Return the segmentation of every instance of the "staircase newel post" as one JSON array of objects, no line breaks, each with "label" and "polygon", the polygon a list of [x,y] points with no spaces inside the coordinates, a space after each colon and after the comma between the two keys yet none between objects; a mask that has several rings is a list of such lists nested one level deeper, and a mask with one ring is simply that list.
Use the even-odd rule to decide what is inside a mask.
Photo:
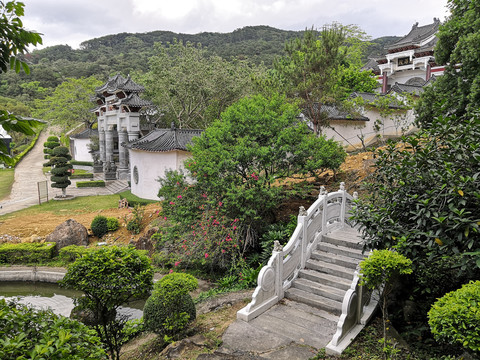
[{"label": "staircase newel post", "polygon": [[308,213],[303,206],[300,206],[299,211],[298,220],[298,224],[302,224],[302,236],[300,245],[301,247],[301,268],[305,267],[306,260],[307,262],[306,256],[308,237],[308,229],[306,220]]},{"label": "staircase newel post", "polygon": [[322,223],[321,234],[324,235],[326,234],[326,230],[327,214],[327,201],[328,193],[322,185],[320,192],[320,195],[323,196],[322,213]]},{"label": "staircase newel post", "polygon": [[278,301],[284,297],[283,280],[283,247],[276,241],[275,241],[273,253],[272,253],[275,257],[275,269],[276,267],[275,276],[275,291]]},{"label": "staircase newel post", "polygon": [[346,198],[345,183],[341,181],[339,190],[342,194],[342,200],[340,214],[340,219],[341,227],[343,228],[345,225],[345,221],[346,203]]},{"label": "staircase newel post", "polygon": [[[358,297],[356,316],[356,324],[360,324],[362,316],[363,316],[363,286],[359,284],[357,287],[357,299]],[[356,276],[358,276],[358,273],[356,273]]]}]

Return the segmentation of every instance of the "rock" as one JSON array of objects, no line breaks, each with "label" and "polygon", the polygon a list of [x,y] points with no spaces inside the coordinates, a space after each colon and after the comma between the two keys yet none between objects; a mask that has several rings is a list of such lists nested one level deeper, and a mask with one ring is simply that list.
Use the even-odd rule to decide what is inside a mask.
[{"label": "rock", "polygon": [[88,233],[87,229],[83,225],[72,219],[68,219],[63,223],[56,227],[52,233],[46,237],[46,242],[57,242],[57,250],[69,245],[86,246],[88,245]]},{"label": "rock", "polygon": [[212,341],[207,339],[202,335],[199,334],[194,336],[184,339],[175,342],[167,346],[160,354],[159,358],[164,359],[183,359],[185,353],[197,349],[199,350],[206,347],[210,349],[213,347]]},{"label": "rock", "polygon": [[158,230],[158,227],[152,227],[145,232],[144,235],[139,238],[136,242],[132,242],[136,249],[141,250],[147,250],[150,254],[154,249],[154,245],[152,241],[150,239],[154,233],[155,234]]},{"label": "rock", "polygon": [[30,242],[34,243],[38,242],[42,242],[43,239],[41,239],[43,238],[35,234],[33,234],[30,238]]}]

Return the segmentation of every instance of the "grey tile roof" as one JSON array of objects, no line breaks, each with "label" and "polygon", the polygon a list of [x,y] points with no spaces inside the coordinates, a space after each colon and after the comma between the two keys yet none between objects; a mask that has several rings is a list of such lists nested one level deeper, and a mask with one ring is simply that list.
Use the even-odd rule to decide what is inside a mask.
[{"label": "grey tile roof", "polygon": [[151,106],[153,105],[150,101],[146,100],[140,98],[137,93],[131,93],[125,98],[119,99],[119,101],[114,105],[122,105],[120,104],[138,107],[142,107]]},{"label": "grey tile roof", "polygon": [[423,86],[405,84],[401,84],[397,82],[395,82],[395,83],[387,93],[396,92],[400,94],[406,93],[416,95],[418,96],[424,92],[424,90]]},{"label": "grey tile roof", "polygon": [[367,62],[361,69],[362,70],[371,70],[374,72],[379,72],[380,70],[378,66],[377,60],[370,58]]},{"label": "grey tile roof", "polygon": [[109,78],[105,84],[95,89],[96,93],[102,94],[103,92],[112,93],[116,92],[118,90],[123,90],[127,92],[142,92],[145,90],[143,86],[136,84],[128,75],[126,79],[119,74]]},{"label": "grey tile roof", "polygon": [[[375,106],[375,102],[386,96],[383,94],[373,93],[359,92],[355,92],[350,95],[351,98],[355,98],[360,97],[368,104],[374,106]],[[392,98],[388,106],[388,107],[392,109],[399,109],[404,107]]]},{"label": "grey tile roof", "polygon": [[96,129],[92,129],[88,128],[90,129],[86,129],[79,133],[70,136],[70,138],[79,139],[87,139],[91,137],[92,136],[98,136],[98,130]]},{"label": "grey tile roof", "polygon": [[405,36],[396,42],[386,47],[387,50],[392,50],[412,45],[418,45],[424,40],[437,32],[439,27],[440,23],[439,19],[434,18],[434,22],[431,24],[423,26],[418,26],[418,23],[415,23],[412,27],[411,31]]},{"label": "grey tile roof", "polygon": [[[318,111],[325,115],[327,120],[339,120],[362,121],[369,121],[369,118],[362,115],[349,112],[343,110],[339,108],[335,105],[327,105],[325,104],[320,107],[320,111],[318,108],[318,103],[314,103],[314,112],[318,113]],[[302,113],[308,117],[309,112],[306,108]]]},{"label": "grey tile roof", "polygon": [[201,135],[203,130],[180,129],[173,128],[169,129],[156,129],[139,139],[122,145],[125,147],[131,149],[141,150],[149,152],[164,152],[176,150],[187,150],[187,145],[191,143],[193,138]]}]

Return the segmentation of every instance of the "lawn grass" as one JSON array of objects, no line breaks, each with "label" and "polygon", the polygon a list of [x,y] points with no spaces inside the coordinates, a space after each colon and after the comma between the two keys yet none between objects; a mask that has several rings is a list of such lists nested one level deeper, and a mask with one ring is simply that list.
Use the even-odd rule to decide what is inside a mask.
[{"label": "lawn grass", "polygon": [[6,197],[10,194],[11,190],[14,180],[14,168],[10,168],[12,169],[0,169],[0,200],[4,199]]},{"label": "lawn grass", "polygon": [[49,200],[48,202],[37,205],[5,215],[9,217],[16,216],[21,216],[34,215],[49,212],[56,213],[67,210],[68,212],[83,213],[94,212],[102,209],[117,208],[118,206],[118,194],[113,195],[89,196],[82,197],[78,197],[74,199],[66,201],[61,201]]}]

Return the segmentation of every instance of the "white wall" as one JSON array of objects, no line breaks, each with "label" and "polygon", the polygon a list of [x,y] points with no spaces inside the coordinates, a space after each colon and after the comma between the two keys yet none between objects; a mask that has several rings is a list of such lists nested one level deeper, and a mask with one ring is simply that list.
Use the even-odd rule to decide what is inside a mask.
[{"label": "white wall", "polygon": [[[183,160],[187,159],[190,155],[190,153],[182,151],[158,152],[148,152],[129,149],[130,159],[131,187],[131,192],[135,195],[145,199],[158,200],[158,193],[160,186],[157,178],[164,177],[167,170],[175,170],[183,168]],[[134,174],[134,166],[137,166],[139,177],[138,184],[135,183],[133,174]]]},{"label": "white wall", "polygon": [[332,138],[344,145],[347,151],[362,150],[362,138],[366,146],[373,144],[380,138],[388,139],[386,138],[398,137],[413,130],[414,115],[412,110],[398,112],[397,116],[393,115],[383,118],[375,107],[364,111],[362,115],[368,117],[371,121],[335,120],[330,122],[330,128],[325,128],[322,132],[326,135],[327,139]]},{"label": "white wall", "polygon": [[74,160],[81,161],[88,161],[93,162],[93,159],[89,149],[87,145],[90,144],[90,139],[80,139],[70,138],[70,140],[73,144],[73,154],[70,155],[72,155]]}]

